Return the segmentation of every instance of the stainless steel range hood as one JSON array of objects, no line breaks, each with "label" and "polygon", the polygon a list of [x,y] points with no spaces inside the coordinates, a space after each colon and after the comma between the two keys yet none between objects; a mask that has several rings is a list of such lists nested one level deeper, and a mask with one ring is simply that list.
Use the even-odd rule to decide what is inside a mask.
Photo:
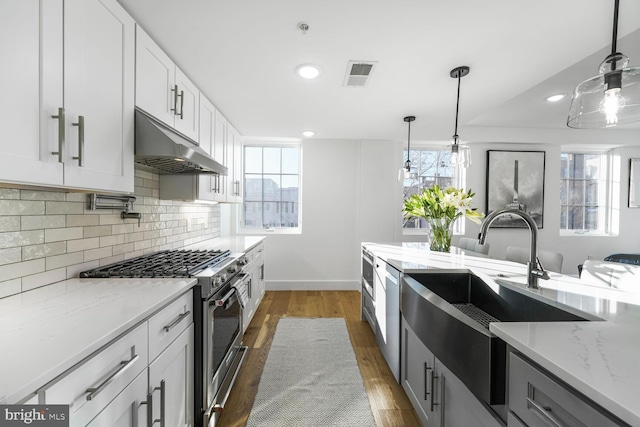
[{"label": "stainless steel range hood", "polygon": [[208,174],[227,175],[228,171],[227,167],[219,163],[212,158],[193,141],[140,110],[136,109],[135,116],[135,162],[156,169],[160,175],[175,174],[185,175],[200,174]]}]

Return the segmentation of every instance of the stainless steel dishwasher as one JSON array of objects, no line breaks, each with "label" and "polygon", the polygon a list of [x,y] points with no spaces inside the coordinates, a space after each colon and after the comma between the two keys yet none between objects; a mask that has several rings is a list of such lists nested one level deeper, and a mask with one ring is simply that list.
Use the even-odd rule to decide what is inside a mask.
[{"label": "stainless steel dishwasher", "polygon": [[393,267],[376,257],[374,280],[375,310],[375,316],[377,324],[376,335],[377,342],[396,380],[400,383],[400,339],[401,333],[400,310],[400,283],[401,273]]}]

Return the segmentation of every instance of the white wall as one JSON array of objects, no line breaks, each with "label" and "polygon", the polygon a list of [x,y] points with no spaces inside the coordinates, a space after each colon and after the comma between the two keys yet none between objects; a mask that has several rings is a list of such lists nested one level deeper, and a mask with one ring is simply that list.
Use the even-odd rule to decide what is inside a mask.
[{"label": "white wall", "polygon": [[265,276],[267,288],[271,290],[294,289],[358,289],[360,270],[358,224],[358,200],[360,160],[360,142],[353,141],[329,140],[331,141],[307,140],[302,145],[302,204],[301,209],[302,235],[269,235],[266,242],[265,259]]}]

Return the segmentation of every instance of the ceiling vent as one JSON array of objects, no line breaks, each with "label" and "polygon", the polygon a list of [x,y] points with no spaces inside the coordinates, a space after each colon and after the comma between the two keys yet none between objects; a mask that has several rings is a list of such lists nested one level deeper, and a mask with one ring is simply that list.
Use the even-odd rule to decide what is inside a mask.
[{"label": "ceiling vent", "polygon": [[349,61],[343,86],[350,87],[365,87],[370,79],[372,73],[377,65],[377,61]]}]

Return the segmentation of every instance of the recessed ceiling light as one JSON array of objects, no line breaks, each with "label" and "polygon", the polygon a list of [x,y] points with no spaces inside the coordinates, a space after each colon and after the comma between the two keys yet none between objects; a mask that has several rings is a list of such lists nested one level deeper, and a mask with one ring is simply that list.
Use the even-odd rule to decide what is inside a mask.
[{"label": "recessed ceiling light", "polygon": [[296,73],[303,78],[308,79],[313,79],[317,78],[320,74],[320,69],[318,66],[309,64],[303,64],[296,68]]},{"label": "recessed ceiling light", "polygon": [[555,102],[559,101],[564,98],[565,98],[566,94],[556,94],[546,98],[546,101],[551,102]]},{"label": "recessed ceiling light", "polygon": [[304,131],[303,130],[302,135],[306,137],[310,137],[314,136],[315,133],[312,131]]}]

